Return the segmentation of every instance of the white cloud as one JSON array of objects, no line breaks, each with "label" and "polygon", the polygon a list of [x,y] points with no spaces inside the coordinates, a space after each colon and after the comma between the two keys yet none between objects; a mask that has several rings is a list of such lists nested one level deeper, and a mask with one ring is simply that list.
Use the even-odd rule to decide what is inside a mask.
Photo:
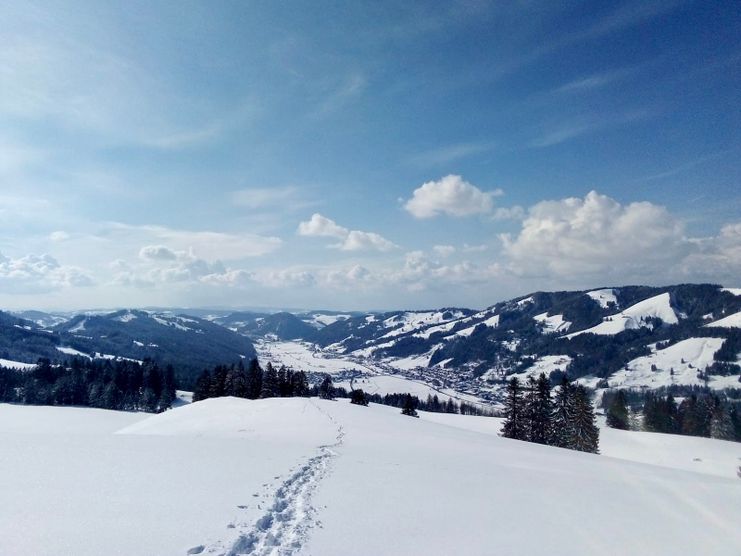
[{"label": "white cloud", "polygon": [[435,253],[442,257],[448,257],[456,252],[456,248],[451,245],[434,245],[433,249]]},{"label": "white cloud", "polygon": [[707,238],[691,240],[697,250],[682,261],[681,266],[682,273],[690,279],[699,279],[717,281],[734,287],[738,286],[739,278],[741,274],[741,222],[724,225],[718,236]]},{"label": "white cloud", "polygon": [[198,231],[182,230],[150,225],[136,226],[117,223],[110,225],[100,232],[99,236],[128,242],[156,246],[167,245],[169,249],[175,253],[192,251],[209,261],[221,260],[226,261],[264,255],[274,251],[282,245],[282,241],[278,237],[264,236],[248,233],[241,233],[237,234],[209,231]]},{"label": "white cloud", "polygon": [[504,207],[497,208],[492,216],[492,220],[521,220],[525,217],[526,211],[522,206],[516,205],[515,206],[506,208]]},{"label": "white cloud", "polygon": [[93,286],[94,280],[86,273],[77,267],[61,265],[55,258],[48,254],[38,255],[30,254],[20,258],[13,259],[0,254],[0,289],[5,293],[15,293],[22,294],[48,292],[68,288]]},{"label": "white cloud", "polygon": [[388,251],[397,247],[394,243],[376,233],[348,229],[338,225],[335,221],[316,213],[307,221],[300,222],[297,230],[298,234],[304,236],[327,237],[335,238],[342,241],[330,246],[345,251],[358,251],[365,250]]},{"label": "white cloud", "polygon": [[176,260],[178,257],[177,253],[165,246],[159,245],[151,245],[143,247],[142,248],[139,253],[139,257],[146,260],[159,261],[169,261]]},{"label": "white cloud", "polygon": [[444,214],[461,217],[491,212],[493,206],[493,197],[502,194],[501,190],[486,192],[471,184],[458,175],[448,175],[436,181],[427,182],[415,190],[412,197],[405,203],[404,208],[416,218],[429,218]]},{"label": "white cloud", "polygon": [[663,271],[689,252],[691,246],[684,240],[682,224],[663,207],[646,202],[639,202],[623,205],[608,197],[592,191],[583,198],[569,198],[557,201],[543,201],[531,207],[518,235],[513,238],[508,233],[501,236],[505,254],[509,257],[512,269],[519,274],[569,277],[589,275],[611,277],[614,283],[620,276],[639,276]]},{"label": "white cloud", "polygon": [[303,236],[332,237],[340,239],[346,238],[349,234],[349,230],[336,224],[334,221],[315,212],[308,221],[299,222],[297,233]]},{"label": "white cloud", "polygon": [[55,243],[58,243],[66,241],[70,239],[70,234],[64,231],[55,231],[49,234],[49,240]]},{"label": "white cloud", "polygon": [[336,246],[340,249],[346,251],[374,250],[381,251],[389,251],[397,247],[395,244],[376,233],[359,231],[350,231],[345,239],[342,243]]}]

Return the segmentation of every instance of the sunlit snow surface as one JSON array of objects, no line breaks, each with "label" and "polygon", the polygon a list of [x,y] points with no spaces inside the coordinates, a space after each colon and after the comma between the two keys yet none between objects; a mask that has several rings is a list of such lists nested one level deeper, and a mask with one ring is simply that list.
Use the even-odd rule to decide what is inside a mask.
[{"label": "sunlit snow surface", "polygon": [[566,337],[571,338],[584,333],[591,333],[599,335],[614,335],[629,329],[636,329],[644,326],[648,326],[647,319],[652,318],[660,318],[665,324],[675,324],[680,321],[671,306],[669,293],[664,293],[647,299],[633,305],[617,314],[604,318],[603,322],[591,328],[570,334]]},{"label": "sunlit snow surface", "polygon": [[499,419],[422,413],[420,420],[402,416],[397,409],[309,399],[246,400],[223,398],[190,404],[156,416],[74,408],[0,406],[0,490],[0,555],[152,555],[219,554],[404,555],[574,554],[733,555],[741,554],[741,480],[735,476],[741,445],[715,440],[609,430],[602,433],[602,457],[499,438]]}]

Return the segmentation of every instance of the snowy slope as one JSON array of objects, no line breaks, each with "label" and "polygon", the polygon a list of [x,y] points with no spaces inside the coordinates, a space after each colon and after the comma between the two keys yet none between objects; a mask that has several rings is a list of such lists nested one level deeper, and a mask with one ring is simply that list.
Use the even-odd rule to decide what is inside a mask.
[{"label": "snowy slope", "polygon": [[0,367],[22,370],[28,370],[36,367],[36,364],[20,362],[6,359],[0,358]]},{"label": "snowy slope", "polygon": [[708,324],[705,326],[712,327],[740,328],[741,328],[741,312],[738,312]]},{"label": "snowy slope", "polygon": [[601,335],[614,335],[629,329],[634,329],[649,325],[645,319],[652,318],[660,318],[664,323],[675,324],[679,322],[678,318],[670,304],[670,297],[667,292],[640,302],[615,315],[607,317],[599,324],[591,328],[570,334],[566,337],[571,338],[584,333],[591,333]]},{"label": "snowy slope", "polygon": [[599,303],[602,308],[609,308],[611,303],[617,307],[617,298],[615,294],[613,289],[603,289],[590,291],[585,294],[598,303]]},{"label": "snowy slope", "polygon": [[572,323],[565,320],[562,314],[558,314],[549,316],[547,312],[546,313],[538,314],[532,318],[543,325],[543,333],[558,333],[567,331],[570,327]]},{"label": "snowy slope", "polygon": [[[616,372],[609,380],[610,387],[617,388],[647,387],[654,388],[675,384],[680,385],[705,385],[704,380],[698,377],[698,373],[704,370],[713,363],[713,356],[720,348],[725,340],[721,338],[689,338],[660,350],[654,349],[652,354],[638,358],[628,363],[627,368]],[[716,388],[738,387],[738,376],[710,376],[708,386]]]},{"label": "snowy slope", "polygon": [[[187,405],[154,417],[89,409],[0,406],[0,485],[4,498],[0,508],[0,553],[18,555],[125,555],[245,554],[346,556],[419,554],[434,555],[547,554],[551,555],[636,554],[668,555],[683,554],[736,555],[740,553],[741,481],[733,476],[739,455],[739,444],[703,439],[611,431],[603,432],[602,451],[611,456],[596,456],[499,438],[497,419],[435,414],[413,419],[400,415],[397,409],[372,405],[366,408],[338,402],[303,399],[242,400],[223,398]],[[87,414],[87,425],[80,430],[81,416]]]}]

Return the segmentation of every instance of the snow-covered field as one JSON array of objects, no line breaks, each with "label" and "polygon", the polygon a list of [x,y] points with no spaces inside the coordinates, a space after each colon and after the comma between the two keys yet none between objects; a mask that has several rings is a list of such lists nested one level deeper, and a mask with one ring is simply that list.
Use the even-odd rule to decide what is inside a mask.
[{"label": "snow-covered field", "polygon": [[191,404],[155,416],[76,408],[0,406],[0,555],[98,555],[273,554],[353,555],[628,554],[671,554],[738,555],[741,551],[741,481],[735,475],[741,456],[741,445],[722,441],[655,434],[602,430],[602,457],[499,438],[499,419],[422,413],[420,420],[402,416],[397,409],[382,406],[358,407],[347,403],[305,399],[246,400],[222,397]]}]

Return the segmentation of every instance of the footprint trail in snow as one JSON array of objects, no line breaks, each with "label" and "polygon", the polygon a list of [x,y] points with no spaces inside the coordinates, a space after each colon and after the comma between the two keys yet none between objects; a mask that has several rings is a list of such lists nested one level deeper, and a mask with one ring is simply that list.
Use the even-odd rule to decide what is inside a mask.
[{"label": "footprint trail in snow", "polygon": [[328,472],[331,461],[339,454],[334,450],[343,444],[345,434],[342,426],[328,413],[312,401],[313,406],[337,426],[336,443],[320,446],[318,452],[289,476],[275,492],[272,501],[263,515],[251,526],[245,526],[236,540],[229,547],[219,542],[208,548],[202,546],[196,547],[197,552],[188,552],[192,554],[217,554],[221,556],[286,556],[294,554],[301,549],[308,537],[310,529],[316,525],[315,515],[317,511],[311,503],[312,495]]}]

